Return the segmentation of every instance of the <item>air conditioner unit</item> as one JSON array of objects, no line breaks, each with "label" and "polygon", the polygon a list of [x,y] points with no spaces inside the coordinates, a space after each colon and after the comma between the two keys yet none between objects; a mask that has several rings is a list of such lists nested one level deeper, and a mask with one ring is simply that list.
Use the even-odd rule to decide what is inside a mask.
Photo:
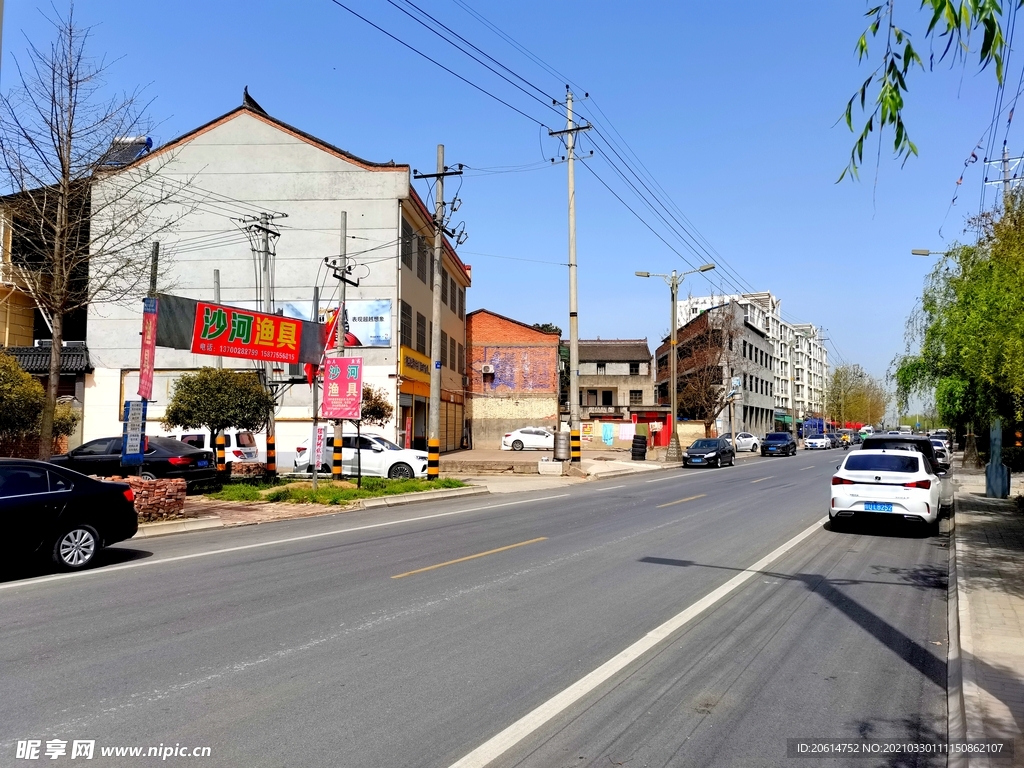
[{"label": "air conditioner unit", "polygon": [[485,375],[490,374],[494,374],[495,370],[493,365],[485,364],[481,366],[481,373]]}]

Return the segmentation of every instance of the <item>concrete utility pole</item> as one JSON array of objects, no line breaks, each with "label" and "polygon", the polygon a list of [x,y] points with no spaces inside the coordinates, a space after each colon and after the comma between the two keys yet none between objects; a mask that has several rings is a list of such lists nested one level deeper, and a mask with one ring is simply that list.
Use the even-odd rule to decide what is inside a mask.
[{"label": "concrete utility pole", "polygon": [[[273,298],[271,282],[270,216],[266,213],[261,213],[259,221],[262,261],[262,279],[264,312],[269,315],[274,315]],[[266,473],[269,479],[273,480],[277,475],[276,454],[276,430],[274,409],[272,408],[269,415],[267,426],[267,450]],[[265,380],[272,391],[273,366],[272,362],[265,362],[264,367]]]},{"label": "concrete utility pole", "polygon": [[677,348],[677,336],[678,288],[686,275],[713,270],[716,265],[708,262],[697,269],[679,273],[674,269],[671,274],[659,274],[639,271],[635,272],[636,276],[645,278],[654,277],[662,277],[669,286],[671,299],[670,338],[670,403],[671,411],[670,428],[670,440],[666,458],[667,462],[682,462],[682,450],[679,440],[676,422],[678,417]]},{"label": "concrete utility pole", "polygon": [[566,136],[568,183],[569,315],[570,349],[570,371],[569,394],[571,463],[581,462],[580,414],[579,403],[579,354],[577,278],[574,163],[575,159],[575,133],[591,129],[589,125],[576,126],[573,120],[573,93],[566,85],[567,128],[563,131],[549,131],[550,136]]},{"label": "concrete utility pole", "polygon": [[[340,243],[341,281],[340,291],[341,295],[338,313],[335,322],[335,351],[338,356],[345,356],[346,285],[346,280],[348,267],[347,262],[347,211],[342,211],[340,218]],[[343,420],[335,420],[333,431],[332,471],[332,479],[340,480],[342,476]]]},{"label": "concrete utility pole", "polygon": [[[220,269],[214,269],[214,304],[221,304],[221,294]],[[215,359],[215,367],[219,369],[223,368],[223,357],[218,355]]]},{"label": "concrete utility pole", "polygon": [[441,300],[445,227],[444,198],[444,178],[448,176],[461,175],[463,170],[449,171],[444,164],[444,146],[440,144],[437,147],[437,172],[433,174],[418,174],[414,169],[414,179],[436,178],[434,228],[434,270],[432,278],[432,324],[430,346],[430,356],[433,362],[430,374],[430,396],[428,412],[428,480],[436,480],[439,475],[441,379],[443,372],[440,359],[442,320]]}]

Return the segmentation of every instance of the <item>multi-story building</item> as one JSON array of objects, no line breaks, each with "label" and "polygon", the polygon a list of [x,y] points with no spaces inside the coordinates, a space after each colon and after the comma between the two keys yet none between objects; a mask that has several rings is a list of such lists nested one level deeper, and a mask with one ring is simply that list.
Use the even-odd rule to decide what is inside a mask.
[{"label": "multi-story building", "polygon": [[[646,339],[632,340],[579,340],[579,353],[578,400],[581,420],[630,420],[632,412],[644,411],[656,405],[651,364],[652,358]],[[568,420],[568,407],[564,406],[563,420]]]},{"label": "multi-story building", "polygon": [[825,400],[825,389],[828,376],[828,358],[821,329],[811,324],[793,324],[781,317],[781,300],[767,291],[735,295],[692,297],[679,301],[677,320],[680,327],[710,308],[732,302],[743,308],[745,324],[758,329],[765,334],[765,342],[774,361],[772,372],[775,421],[787,425],[794,406],[798,420],[806,416],[823,416]]},{"label": "multi-story building", "polygon": [[[140,195],[157,186],[172,192],[151,216],[178,221],[160,247],[160,288],[168,293],[210,302],[215,300],[215,269],[219,271],[220,303],[262,310],[269,295],[275,313],[311,321],[339,305],[339,283],[324,266],[325,259],[338,259],[342,212],[348,217],[344,245],[351,270],[345,305],[354,340],[347,354],[363,358],[363,382],[381,389],[394,408],[393,419],[379,431],[399,443],[426,449],[430,372],[436,360],[442,372],[441,451],[458,448],[464,439],[465,293],[471,283],[471,272],[445,240],[440,266],[434,262],[433,215],[411,185],[409,165],[369,162],[274,118],[247,96],[242,106],[154,150],[94,183],[93,196],[110,192],[104,187],[132,174],[150,179],[140,185]],[[134,398],[138,385],[141,306],[90,306],[86,333],[94,370],[87,378],[84,429],[86,440],[120,432],[121,401]],[[290,466],[294,447],[309,435],[312,415],[311,391],[298,372],[275,366],[272,379],[281,383],[276,423],[279,466]],[[161,347],[157,351],[150,419],[159,419],[181,373],[215,364],[213,357]],[[436,269],[441,269],[441,349],[431,351],[433,282]],[[272,286],[260,285],[261,266],[253,257],[261,252],[250,239],[266,235],[272,244]],[[224,357],[224,366],[251,371],[253,363]],[[319,306],[313,307],[314,288],[319,290]],[[259,221],[267,213],[266,228]]]},{"label": "multi-story building", "polygon": [[467,427],[474,447],[500,447],[502,435],[511,430],[531,426],[558,428],[559,414],[559,334],[544,331],[484,309],[467,313],[468,384],[467,399]]}]

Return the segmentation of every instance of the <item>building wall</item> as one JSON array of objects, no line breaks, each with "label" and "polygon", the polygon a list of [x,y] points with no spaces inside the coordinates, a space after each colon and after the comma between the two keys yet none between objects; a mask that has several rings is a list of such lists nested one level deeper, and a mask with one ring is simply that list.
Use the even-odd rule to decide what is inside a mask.
[{"label": "building wall", "polygon": [[[486,311],[478,311],[467,317],[467,337],[469,344],[467,423],[475,447],[499,447],[502,435],[513,429],[530,426],[558,427],[558,389],[559,385],[558,352],[559,339],[557,335],[544,333]],[[494,373],[483,374],[483,365],[493,366]]]},{"label": "building wall", "polygon": [[0,304],[0,339],[5,347],[26,346],[32,346],[34,339],[34,303],[28,295],[14,287],[0,288],[4,293]]}]

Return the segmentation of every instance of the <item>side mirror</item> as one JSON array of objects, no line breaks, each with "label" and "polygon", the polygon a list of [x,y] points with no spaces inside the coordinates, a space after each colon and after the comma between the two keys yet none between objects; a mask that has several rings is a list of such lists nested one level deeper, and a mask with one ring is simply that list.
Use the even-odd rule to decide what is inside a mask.
[{"label": "side mirror", "polygon": [[384,450],[380,445],[374,444],[371,450],[375,453],[382,453]]},{"label": "side mirror", "polygon": [[838,470],[840,469],[840,465],[836,465],[836,469]]}]

